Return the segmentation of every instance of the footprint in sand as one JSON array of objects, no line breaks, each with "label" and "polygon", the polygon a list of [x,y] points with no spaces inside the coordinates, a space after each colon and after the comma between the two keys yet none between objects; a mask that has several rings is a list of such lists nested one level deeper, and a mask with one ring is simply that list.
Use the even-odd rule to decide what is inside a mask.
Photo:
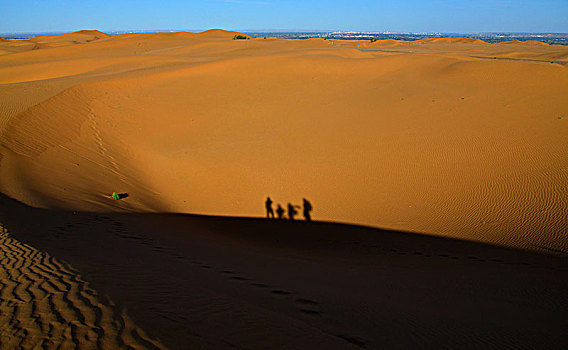
[{"label": "footprint in sand", "polygon": [[292,293],[287,291],[281,290],[272,290],[271,292],[272,294],[286,296],[292,294]]},{"label": "footprint in sand", "polygon": [[[320,315],[322,311],[319,303],[313,300],[305,298],[296,298],[295,303],[299,310],[299,312],[308,315]],[[232,280],[239,281],[251,281],[250,278],[243,277],[238,275],[235,271],[229,270],[217,270],[220,274],[227,276],[227,278]],[[294,293],[281,289],[270,289],[270,294],[278,296],[286,297],[291,295]],[[257,288],[266,289],[270,288],[270,285],[264,283],[258,282],[254,282],[249,285]],[[201,264],[200,267],[204,269],[212,269],[212,267],[208,265],[205,265],[197,261],[192,261],[192,263],[197,265]]]},{"label": "footprint in sand", "polygon": [[364,349],[366,348],[365,344],[362,340],[352,336],[339,334],[332,334],[335,336],[342,339],[347,342],[351,344]]},{"label": "footprint in sand", "polygon": [[231,279],[241,281],[247,281],[251,279],[249,279],[244,277],[238,276],[232,276]]},{"label": "footprint in sand", "polygon": [[320,315],[321,313],[321,308],[318,302],[309,299],[303,298],[297,298],[295,301],[299,308],[299,312],[310,315]]}]

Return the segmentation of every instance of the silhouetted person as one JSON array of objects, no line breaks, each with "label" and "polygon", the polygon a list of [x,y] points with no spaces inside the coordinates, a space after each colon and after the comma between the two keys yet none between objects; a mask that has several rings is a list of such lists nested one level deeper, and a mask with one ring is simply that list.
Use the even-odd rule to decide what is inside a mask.
[{"label": "silhouetted person", "polygon": [[267,213],[267,218],[270,219],[270,218],[274,219],[274,212],[272,207],[272,203],[273,203],[270,197],[267,197],[265,204]]},{"label": "silhouetted person", "polygon": [[288,212],[288,213],[289,220],[294,220],[294,216],[297,214],[296,207],[298,206],[295,206],[290,203],[289,202],[287,206]]},{"label": "silhouetted person", "polygon": [[285,211],[279,203],[276,210],[276,213],[278,217],[278,219],[283,219],[284,217],[284,213]]},{"label": "silhouetted person", "polygon": [[303,201],[303,215],[306,221],[311,221],[311,217],[310,213],[312,210],[313,209],[311,204],[308,200],[304,198]]}]

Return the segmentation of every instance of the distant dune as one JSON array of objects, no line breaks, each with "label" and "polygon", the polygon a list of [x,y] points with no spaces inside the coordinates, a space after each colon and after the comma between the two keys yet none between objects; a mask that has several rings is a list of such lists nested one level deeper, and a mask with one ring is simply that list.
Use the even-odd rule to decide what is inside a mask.
[{"label": "distant dune", "polygon": [[449,43],[470,44],[488,44],[484,41],[479,39],[467,38],[455,37],[457,38],[429,38],[418,40],[412,43]]},{"label": "distant dune", "polygon": [[540,41],[530,40],[525,41],[513,40],[509,40],[511,41],[506,41],[498,43],[499,44],[505,45],[514,44],[529,44],[536,45],[549,46],[549,44]]},{"label": "distant dune", "polygon": [[39,42],[49,42],[68,41],[72,41],[78,43],[84,43],[96,40],[111,37],[107,34],[96,30],[82,30],[78,31],[61,35],[47,35],[34,37],[28,40],[30,41]]},{"label": "distant dune", "polygon": [[[232,40],[236,32],[211,30],[201,33],[128,34],[111,37],[98,31],[81,31],[58,36],[43,36],[25,40],[3,40],[0,44],[0,134],[0,192],[33,206],[74,210],[178,212],[242,216],[263,216],[263,200],[269,195],[282,205],[308,197],[314,204],[314,218],[470,239],[534,249],[541,246],[568,251],[567,167],[568,163],[568,93],[567,48],[527,43],[488,44],[474,39],[457,38],[427,39],[403,44],[395,41],[285,40]],[[128,200],[114,201],[109,196],[113,191],[130,193]]]}]

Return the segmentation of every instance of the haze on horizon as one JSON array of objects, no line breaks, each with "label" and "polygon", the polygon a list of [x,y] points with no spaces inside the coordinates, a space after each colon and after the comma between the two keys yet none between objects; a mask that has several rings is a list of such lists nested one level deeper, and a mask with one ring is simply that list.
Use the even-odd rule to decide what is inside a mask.
[{"label": "haze on horizon", "polygon": [[364,0],[345,1],[337,0],[317,0],[308,2],[299,0],[215,0],[193,1],[174,0],[165,2],[146,0],[125,0],[109,2],[87,0],[81,1],[23,0],[0,3],[0,33],[49,32],[67,32],[85,29],[96,29],[104,31],[129,30],[201,30],[215,28],[238,30],[323,30],[462,33],[485,32],[564,33],[568,33],[568,1],[562,0],[539,1],[535,0],[482,0],[476,1],[454,0],[447,1],[395,0],[376,1]]}]

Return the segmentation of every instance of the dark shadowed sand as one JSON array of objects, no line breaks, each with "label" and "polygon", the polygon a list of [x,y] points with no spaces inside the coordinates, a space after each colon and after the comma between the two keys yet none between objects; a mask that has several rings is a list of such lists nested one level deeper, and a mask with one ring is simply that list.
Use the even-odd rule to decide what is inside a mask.
[{"label": "dark shadowed sand", "polygon": [[[141,348],[168,347],[174,349],[206,348],[301,349],[328,348],[560,348],[568,346],[565,333],[568,310],[568,259],[562,254],[548,255],[470,242],[358,226],[317,222],[312,223],[169,214],[133,214],[54,211],[31,208],[2,196],[0,218],[12,241],[11,245],[3,245],[2,312],[2,348],[23,341],[31,346],[50,338],[50,331],[71,344],[81,344],[88,348],[104,340],[118,348],[128,345]],[[62,289],[72,289],[61,303],[46,302],[43,309],[34,311],[51,292],[49,279],[58,274],[87,287],[74,288],[72,282],[58,281]],[[37,256],[55,257],[56,263],[37,262]],[[33,275],[20,269],[33,258]],[[83,296],[107,301],[97,308]],[[103,311],[110,321],[101,323]],[[31,304],[31,312],[22,306]],[[8,273],[14,280],[5,281]]]}]

